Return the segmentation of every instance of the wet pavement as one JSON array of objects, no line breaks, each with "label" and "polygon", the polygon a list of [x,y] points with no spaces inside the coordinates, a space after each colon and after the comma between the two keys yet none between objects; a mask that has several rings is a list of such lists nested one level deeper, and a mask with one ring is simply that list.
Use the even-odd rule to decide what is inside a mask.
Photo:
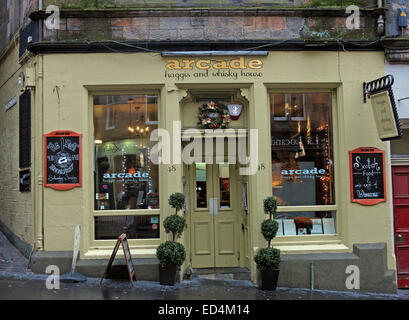
[{"label": "wet pavement", "polygon": [[396,295],[378,294],[366,294],[358,293],[286,288],[279,288],[275,291],[261,291],[251,281],[194,279],[190,281],[184,281],[173,286],[161,286],[158,282],[138,281],[131,287],[128,280],[104,280],[103,286],[99,287],[99,279],[89,278],[86,282],[74,284],[60,283],[60,289],[46,289],[46,276],[42,279],[23,279],[20,275],[20,280],[6,278],[0,279],[0,300],[102,300],[409,300],[409,291],[403,291]]},{"label": "wet pavement", "polygon": [[6,239],[0,232],[0,300],[409,300],[409,290],[399,290],[398,295],[383,294],[344,292],[321,290],[314,290],[291,288],[279,288],[275,291],[261,291],[252,281],[238,280],[216,280],[196,278],[183,281],[172,286],[162,286],[158,282],[142,281],[136,281],[132,287],[129,280],[109,279],[104,280],[101,287],[99,278],[87,278],[87,282],[79,283],[59,283],[59,288],[47,289],[46,282],[49,275],[34,274],[27,268],[28,262]]}]

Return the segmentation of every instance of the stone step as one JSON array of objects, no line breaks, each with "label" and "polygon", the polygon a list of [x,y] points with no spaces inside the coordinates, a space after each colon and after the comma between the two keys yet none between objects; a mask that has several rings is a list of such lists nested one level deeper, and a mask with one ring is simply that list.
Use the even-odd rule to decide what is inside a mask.
[{"label": "stone step", "polygon": [[223,280],[251,280],[251,275],[250,271],[246,268],[198,268],[193,270],[193,277],[197,277],[202,279]]},{"label": "stone step", "polygon": [[[159,263],[157,259],[151,258],[133,258],[132,261],[134,266],[135,274],[137,280],[154,281],[159,281]],[[79,260],[76,267],[76,272],[88,277],[101,277],[105,271],[109,259],[97,259],[93,260]],[[109,274],[107,278],[116,279],[128,279],[129,277],[127,268],[125,260],[122,258],[118,258],[114,260],[114,261],[109,271]]]}]

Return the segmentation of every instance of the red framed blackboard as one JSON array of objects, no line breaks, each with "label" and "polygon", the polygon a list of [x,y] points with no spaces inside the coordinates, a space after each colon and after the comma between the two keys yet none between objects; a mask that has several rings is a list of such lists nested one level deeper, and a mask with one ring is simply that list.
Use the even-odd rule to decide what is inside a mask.
[{"label": "red framed blackboard", "polygon": [[82,135],[74,132],[65,130],[67,131],[55,131],[44,135],[44,186],[52,188],[56,190],[69,190],[81,186],[82,168]]},{"label": "red framed blackboard", "polygon": [[350,166],[350,176],[351,202],[358,203],[364,205],[375,205],[381,202],[385,202],[386,200],[385,160],[385,152],[376,148],[371,148],[358,148],[349,152]]}]

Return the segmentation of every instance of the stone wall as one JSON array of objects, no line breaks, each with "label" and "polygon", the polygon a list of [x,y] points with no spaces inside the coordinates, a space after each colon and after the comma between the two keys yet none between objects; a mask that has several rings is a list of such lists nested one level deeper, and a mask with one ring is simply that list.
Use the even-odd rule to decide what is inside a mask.
[{"label": "stone wall", "polygon": [[178,11],[164,10],[157,12],[135,11],[122,12],[114,11],[101,13],[97,11],[87,13],[86,17],[79,11],[61,11],[60,30],[44,30],[44,40],[52,41],[75,40],[164,40],[253,40],[330,38],[353,39],[376,39],[376,21],[380,15],[372,10],[363,11],[361,15],[361,25],[359,29],[349,30],[346,25],[347,15],[344,10],[324,10],[316,9],[296,10],[292,9],[274,10],[211,10],[199,9],[197,10],[182,10]]},{"label": "stone wall", "polygon": [[376,6],[378,0],[152,0],[148,1],[142,0],[45,0],[44,5],[54,4],[63,9],[83,9],[98,8],[102,9],[109,8],[192,8],[202,8],[206,7],[210,8],[231,7],[304,7],[328,7],[345,6],[353,4],[364,7]]}]

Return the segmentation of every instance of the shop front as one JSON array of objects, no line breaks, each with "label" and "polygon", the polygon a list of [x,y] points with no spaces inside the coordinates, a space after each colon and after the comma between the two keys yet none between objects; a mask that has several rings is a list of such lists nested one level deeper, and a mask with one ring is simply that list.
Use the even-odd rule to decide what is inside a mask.
[{"label": "shop front", "polygon": [[[187,256],[180,275],[190,268],[247,268],[253,282],[257,282],[257,270],[253,261],[254,253],[266,244],[259,231],[260,223],[264,220],[263,199],[274,194],[280,204],[275,218],[279,223],[278,235],[272,244],[281,250],[283,257],[279,285],[291,287],[310,287],[315,280],[315,288],[345,290],[347,265],[356,265],[362,270],[359,290],[389,292],[396,290],[395,259],[393,252],[390,175],[386,175],[385,201],[368,207],[351,201],[349,151],[370,146],[389,153],[388,144],[379,140],[371,108],[363,103],[362,83],[385,75],[383,52],[271,51],[259,55],[233,54],[226,56],[209,55],[197,56],[163,56],[151,53],[115,53],[39,54],[35,56],[37,77],[35,99],[36,110],[35,127],[43,135],[58,131],[70,131],[81,135],[81,185],[65,191],[35,184],[36,191],[42,194],[43,205],[37,205],[35,213],[36,244],[42,253],[32,257],[39,267],[44,257],[72,251],[73,231],[76,225],[81,225],[80,271],[89,275],[100,276],[119,235],[127,232],[133,259],[150,263],[147,279],[155,279],[157,264],[154,260],[157,246],[170,237],[163,230],[163,219],[174,211],[167,202],[173,192],[182,192],[186,199],[184,213],[188,226],[181,241],[186,246]],[[225,114],[209,116],[202,111],[208,104],[227,107]],[[43,159],[43,139],[35,137],[35,158]],[[217,118],[221,121],[212,128],[212,118]],[[38,163],[36,168],[41,171],[43,163]]]}]

